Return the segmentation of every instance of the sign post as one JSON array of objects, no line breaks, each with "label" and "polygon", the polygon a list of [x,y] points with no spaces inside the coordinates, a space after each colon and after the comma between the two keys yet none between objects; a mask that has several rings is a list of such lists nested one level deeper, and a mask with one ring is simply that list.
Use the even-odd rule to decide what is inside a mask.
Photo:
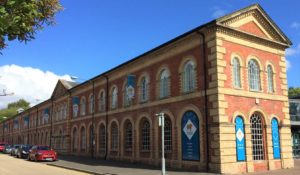
[{"label": "sign post", "polygon": [[162,170],[161,174],[164,175],[166,175],[165,163],[164,150],[164,113],[159,113],[155,115],[159,118],[159,126],[161,127],[161,131],[162,135],[161,134],[162,140]]}]

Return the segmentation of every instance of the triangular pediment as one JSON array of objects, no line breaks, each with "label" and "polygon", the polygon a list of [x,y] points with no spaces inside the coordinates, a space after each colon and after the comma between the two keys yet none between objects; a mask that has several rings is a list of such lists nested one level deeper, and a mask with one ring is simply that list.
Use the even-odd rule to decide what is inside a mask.
[{"label": "triangular pediment", "polygon": [[277,42],[287,45],[291,45],[291,42],[284,34],[280,29],[272,20],[264,10],[257,4],[250,6],[238,11],[232,13],[216,20],[217,24],[226,27],[245,33],[256,36],[262,38]]},{"label": "triangular pediment", "polygon": [[64,80],[58,80],[58,81],[55,87],[51,97],[52,98],[56,99],[66,94],[67,93],[69,92],[67,91],[77,85],[77,83]]}]

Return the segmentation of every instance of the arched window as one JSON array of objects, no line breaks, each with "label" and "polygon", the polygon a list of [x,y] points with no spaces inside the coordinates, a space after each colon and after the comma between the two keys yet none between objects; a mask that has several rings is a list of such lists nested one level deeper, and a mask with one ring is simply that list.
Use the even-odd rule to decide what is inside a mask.
[{"label": "arched window", "polygon": [[238,59],[238,58],[235,57],[233,60],[232,65],[233,63],[233,75],[234,87],[242,88],[241,87],[241,83],[240,68],[240,63]]},{"label": "arched window", "polygon": [[74,128],[73,131],[72,137],[73,135],[72,140],[72,146],[73,150],[71,151],[76,152],[77,152],[78,137],[77,130],[78,129]]},{"label": "arched window", "polygon": [[80,103],[80,113],[81,115],[85,115],[86,111],[86,101],[85,97],[82,97]]},{"label": "arched window", "polygon": [[165,150],[168,151],[172,151],[172,125],[171,120],[167,117],[165,118],[164,129],[164,140]]},{"label": "arched window", "polygon": [[140,86],[140,102],[144,102],[148,101],[148,80],[146,76],[144,76],[141,81]]},{"label": "arched window", "polygon": [[132,149],[132,132],[133,134],[132,129],[132,125],[130,121],[127,121],[125,125],[125,149]]},{"label": "arched window", "polygon": [[161,71],[159,83],[159,97],[161,98],[165,98],[169,96],[170,95],[169,92],[169,85],[170,79],[168,71],[165,69]]},{"label": "arched window", "polygon": [[196,86],[194,85],[196,85],[195,81],[196,83],[195,69],[194,62],[190,61],[189,61],[184,65],[183,78],[183,92],[185,93],[194,91]]},{"label": "arched window", "polygon": [[112,109],[116,109],[117,107],[117,89],[115,86],[112,91],[112,95],[111,99],[112,97],[111,103],[111,107]]},{"label": "arched window", "polygon": [[273,70],[271,66],[272,65],[268,65],[267,67],[267,71],[268,85],[268,92],[274,92],[273,78],[274,72],[273,74]]},{"label": "arched window", "polygon": [[99,111],[101,112],[105,111],[105,92],[103,91],[101,91],[99,97]]},{"label": "arched window", "polygon": [[94,96],[92,93],[89,97],[89,113],[93,113],[94,111]]},{"label": "arched window", "polygon": [[260,89],[260,69],[258,64],[255,60],[251,59],[248,64],[248,70],[249,84],[250,90],[259,91]]},{"label": "arched window", "polygon": [[92,125],[89,130],[89,143],[88,141],[89,145],[88,143],[89,149],[88,148],[89,152],[95,151],[93,150],[94,148],[95,139],[94,134],[94,129],[93,125]]},{"label": "arched window", "polygon": [[106,149],[106,133],[104,124],[100,124],[99,131],[99,150],[101,151]]},{"label": "arched window", "polygon": [[132,101],[129,97],[127,89],[127,83],[125,82],[123,89],[123,103],[124,107],[126,107],[130,106]]},{"label": "arched window", "polygon": [[86,131],[84,127],[82,127],[81,130],[81,152],[85,152],[86,150]]},{"label": "arched window", "polygon": [[111,149],[113,150],[117,150],[118,148],[119,140],[118,127],[116,123],[114,121],[111,126]]},{"label": "arched window", "polygon": [[263,160],[265,159],[264,150],[264,141],[263,124],[262,119],[260,115],[256,113],[254,113],[251,117],[250,119],[251,133],[252,148],[253,160]]},{"label": "arched window", "polygon": [[145,151],[151,150],[150,149],[150,126],[149,121],[145,119],[142,124],[141,133],[142,148],[141,149]]}]

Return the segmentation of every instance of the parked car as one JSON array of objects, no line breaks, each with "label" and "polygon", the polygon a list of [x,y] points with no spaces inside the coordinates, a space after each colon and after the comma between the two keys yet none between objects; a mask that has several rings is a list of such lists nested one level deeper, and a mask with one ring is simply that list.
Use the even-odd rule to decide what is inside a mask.
[{"label": "parked car", "polygon": [[33,146],[29,152],[28,159],[30,161],[56,161],[57,159],[57,153],[52,149],[48,146],[36,145],[37,146]]},{"label": "parked car", "polygon": [[30,145],[19,145],[21,146],[17,149],[16,153],[16,157],[19,158],[27,158],[29,153],[29,150],[33,147]]},{"label": "parked car", "polygon": [[14,144],[12,147],[12,149],[10,153],[11,156],[15,156],[16,154],[17,149],[21,146],[18,144]]},{"label": "parked car", "polygon": [[7,144],[7,146],[6,144],[3,152],[6,154],[10,154],[12,149],[12,145]]},{"label": "parked car", "polygon": [[0,142],[0,152],[3,152],[5,148],[5,145],[9,144],[5,142]]}]

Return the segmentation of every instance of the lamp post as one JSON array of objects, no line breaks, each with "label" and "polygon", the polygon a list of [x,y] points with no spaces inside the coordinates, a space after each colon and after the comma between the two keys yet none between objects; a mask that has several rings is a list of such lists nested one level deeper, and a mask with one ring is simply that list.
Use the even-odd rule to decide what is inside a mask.
[{"label": "lamp post", "polygon": [[161,174],[164,175],[166,174],[165,164],[164,149],[164,113],[159,113],[155,115],[159,118],[159,125],[161,128],[162,146],[162,167]]}]

